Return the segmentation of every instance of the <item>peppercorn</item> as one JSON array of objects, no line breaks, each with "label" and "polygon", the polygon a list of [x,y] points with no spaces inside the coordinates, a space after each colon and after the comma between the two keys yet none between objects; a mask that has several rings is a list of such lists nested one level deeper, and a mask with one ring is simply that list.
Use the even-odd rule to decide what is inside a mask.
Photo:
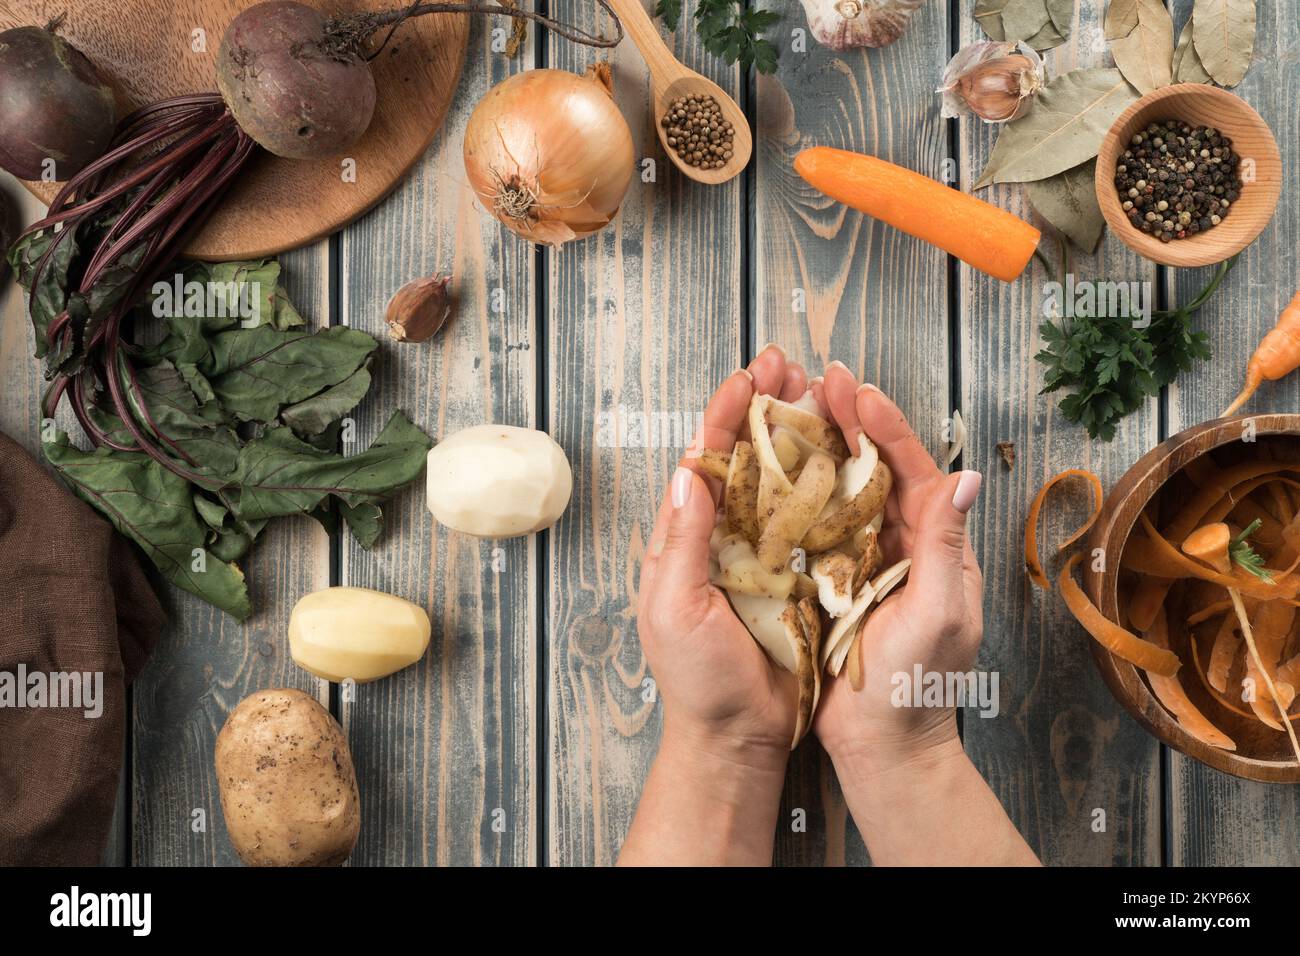
[{"label": "peppercorn", "polygon": [[686,165],[709,169],[721,168],[733,157],[732,146],[735,134],[733,124],[725,120],[715,98],[705,94],[689,94],[671,102],[661,122],[667,131],[665,142]]},{"label": "peppercorn", "polygon": [[1164,242],[1195,235],[1218,224],[1239,198],[1243,187],[1237,171],[1241,159],[1232,151],[1231,140],[1210,127],[1193,127],[1186,123],[1165,120],[1148,123],[1143,131],[1133,134],[1114,175],[1114,184],[1128,218],[1143,231],[1154,234]]}]

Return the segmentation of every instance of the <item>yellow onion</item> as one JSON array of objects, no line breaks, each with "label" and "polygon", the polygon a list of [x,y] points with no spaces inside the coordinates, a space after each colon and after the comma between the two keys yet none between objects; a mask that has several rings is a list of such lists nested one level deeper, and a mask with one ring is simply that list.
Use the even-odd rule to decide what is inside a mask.
[{"label": "yellow onion", "polygon": [[584,76],[557,69],[534,69],[514,76],[493,87],[477,105],[469,120],[464,141],[464,160],[469,182],[488,211],[515,233],[534,242],[554,246],[595,233],[612,221],[626,193],[634,168],[633,142],[629,128],[613,99],[611,71],[607,63],[599,63]]}]

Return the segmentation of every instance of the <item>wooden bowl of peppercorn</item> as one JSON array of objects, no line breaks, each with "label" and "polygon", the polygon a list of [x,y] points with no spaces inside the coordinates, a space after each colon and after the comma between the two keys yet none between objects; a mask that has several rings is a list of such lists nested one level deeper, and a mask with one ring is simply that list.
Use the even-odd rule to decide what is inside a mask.
[{"label": "wooden bowl of peppercorn", "polygon": [[1282,176],[1281,157],[1274,136],[1265,121],[1242,98],[1207,84],[1179,84],[1159,88],[1141,97],[1118,117],[1103,140],[1096,163],[1095,188],[1101,210],[1112,231],[1129,247],[1149,260],[1175,267],[1203,266],[1220,262],[1240,252],[1258,237],[1272,217],[1280,195]]}]

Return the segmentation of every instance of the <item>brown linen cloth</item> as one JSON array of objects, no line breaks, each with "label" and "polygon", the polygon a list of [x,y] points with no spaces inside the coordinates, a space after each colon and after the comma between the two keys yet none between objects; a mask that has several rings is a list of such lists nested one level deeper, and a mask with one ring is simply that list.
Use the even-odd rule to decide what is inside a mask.
[{"label": "brown linen cloth", "polygon": [[103,672],[102,715],[86,718],[84,708],[18,708],[0,705],[0,865],[98,865],[107,843],[120,773],[127,714],[125,688],[143,666],[165,622],[163,611],[129,544],[111,525],[64,487],[15,441],[0,433],[0,671],[17,676],[20,663],[28,673]]}]

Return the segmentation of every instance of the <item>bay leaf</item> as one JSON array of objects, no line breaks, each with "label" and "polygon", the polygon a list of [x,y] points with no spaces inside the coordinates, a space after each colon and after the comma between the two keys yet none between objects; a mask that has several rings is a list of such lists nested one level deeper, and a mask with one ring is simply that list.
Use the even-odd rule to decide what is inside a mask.
[{"label": "bay leaf", "polygon": [[1045,5],[1049,15],[1049,19],[1056,32],[1066,40],[1070,36],[1075,6],[1074,0],[1046,0]]},{"label": "bay leaf", "polygon": [[987,165],[974,187],[979,189],[995,183],[1032,181],[1048,178],[1095,157],[1107,130],[1123,110],[1139,97],[1118,70],[1106,68],[1076,69],[1056,77],[1037,94],[1034,108],[1025,116],[1004,126]]},{"label": "bay leaf", "polygon": [[1237,85],[1244,76],[1251,62],[1256,28],[1256,0],[1195,0],[1193,8],[1193,45],[1206,71],[1215,82],[1228,88]]},{"label": "bay leaf", "polygon": [[1105,224],[1097,199],[1094,179],[1096,162],[1095,158],[1078,166],[1043,180],[1027,183],[1026,195],[1033,208],[1057,230],[1083,251],[1090,253],[1095,252]]},{"label": "bay leaf", "polygon": [[1129,82],[1143,94],[1172,83],[1171,58],[1174,51],[1173,22],[1169,12],[1159,0],[1111,0],[1106,11],[1104,31],[1117,66]]},{"label": "bay leaf", "polygon": [[1006,41],[1026,41],[1040,32],[1049,21],[1049,15],[1043,0],[1008,0],[1001,17]]},{"label": "bay leaf", "polygon": [[1002,21],[1002,13],[1009,0],[977,0],[973,13],[974,18],[979,24],[989,38],[996,41],[1005,41],[1006,37]]},{"label": "bay leaf", "polygon": [[1038,33],[1023,42],[1038,52],[1043,52],[1061,45],[1068,39],[1058,31],[1053,22],[1049,20]]},{"label": "bay leaf", "polygon": [[1213,83],[1211,78],[1201,62],[1192,41],[1193,33],[1193,21],[1189,18],[1179,36],[1172,60],[1172,72],[1175,83]]}]

